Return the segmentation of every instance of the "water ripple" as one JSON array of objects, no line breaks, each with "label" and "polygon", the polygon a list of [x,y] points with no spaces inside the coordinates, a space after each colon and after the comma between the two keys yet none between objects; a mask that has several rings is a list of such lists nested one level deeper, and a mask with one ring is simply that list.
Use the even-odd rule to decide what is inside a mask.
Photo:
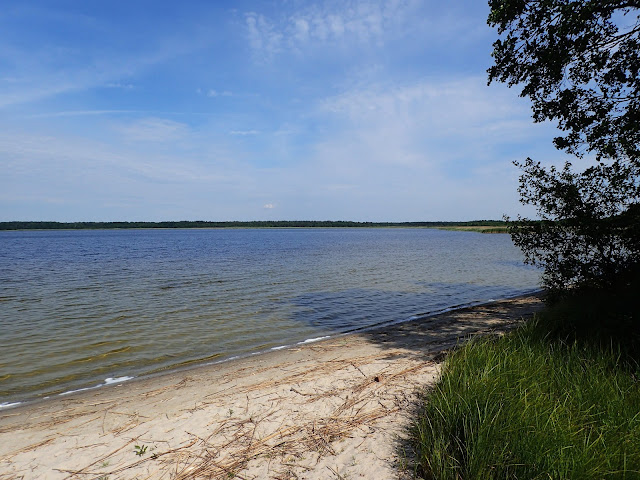
[{"label": "water ripple", "polygon": [[281,230],[157,230],[0,232],[0,386],[0,404],[4,405],[38,397],[105,384],[105,378],[129,378],[183,366],[257,352],[341,332],[355,331],[375,324],[403,320],[417,314],[447,308],[457,304],[484,301],[529,291],[539,284],[538,271],[523,266],[521,254],[514,248],[508,236],[416,229],[285,229]]}]

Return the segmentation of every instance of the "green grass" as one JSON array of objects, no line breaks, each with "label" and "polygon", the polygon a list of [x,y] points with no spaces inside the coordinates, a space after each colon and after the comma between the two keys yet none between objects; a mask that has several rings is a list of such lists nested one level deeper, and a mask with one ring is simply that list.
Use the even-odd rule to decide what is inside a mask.
[{"label": "green grass", "polygon": [[422,407],[412,427],[413,447],[417,454],[417,473],[425,478],[450,479],[640,479],[640,370],[635,359],[634,335],[627,335],[622,342],[613,335],[596,335],[594,328],[585,336],[577,335],[573,320],[584,313],[578,308],[568,308],[566,303],[552,309],[502,338],[485,338],[466,344],[447,358],[440,383],[424,395]]}]

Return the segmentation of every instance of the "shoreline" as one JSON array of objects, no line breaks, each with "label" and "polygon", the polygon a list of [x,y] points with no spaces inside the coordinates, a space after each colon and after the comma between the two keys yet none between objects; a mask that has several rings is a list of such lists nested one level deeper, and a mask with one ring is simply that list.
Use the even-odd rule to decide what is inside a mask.
[{"label": "shoreline", "polygon": [[[175,478],[229,478],[231,473],[240,478],[327,478],[332,468],[340,475],[358,472],[367,478],[385,478],[394,470],[396,438],[417,388],[436,381],[443,351],[456,346],[460,338],[506,330],[541,307],[540,293],[465,308],[286,348],[215,364],[197,366],[156,376],[138,378],[112,386],[73,393],[0,410],[0,480],[24,478],[70,479],[75,478],[169,478],[169,470]],[[148,447],[138,456],[133,446]],[[290,476],[276,476],[288,471]]]},{"label": "shoreline", "polygon": [[0,231],[21,231],[78,230],[82,231],[91,230],[132,230],[137,229],[148,230],[159,229],[164,230],[181,229],[249,229],[296,228],[432,228],[464,226],[504,226],[506,222],[499,220],[439,221],[396,222],[369,222],[342,220],[264,220],[242,221],[161,221],[157,222],[149,221],[87,221],[69,222],[47,221],[16,221],[0,221]]},{"label": "shoreline", "polygon": [[41,397],[28,398],[5,402],[0,402],[0,416],[4,412],[17,408],[54,400],[59,397],[66,396],[81,392],[106,388],[112,388],[116,385],[132,381],[137,381],[175,373],[184,372],[195,369],[217,365],[265,354],[274,351],[284,350],[349,335],[356,335],[409,322],[425,320],[427,318],[474,307],[531,295],[538,295],[542,293],[541,288],[523,292],[495,299],[473,301],[436,310],[419,313],[403,319],[386,321],[342,332],[330,333],[314,338],[310,338],[253,352],[233,354],[219,360],[211,361],[195,361],[187,366],[168,368],[158,372],[134,376],[124,375],[102,379],[100,383],[55,393]]}]

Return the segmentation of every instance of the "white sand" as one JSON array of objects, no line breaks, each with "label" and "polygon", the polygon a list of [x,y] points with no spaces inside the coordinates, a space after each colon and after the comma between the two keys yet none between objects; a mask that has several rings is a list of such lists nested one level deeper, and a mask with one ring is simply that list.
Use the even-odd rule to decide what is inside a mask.
[{"label": "white sand", "polygon": [[[455,346],[462,337],[504,330],[542,306],[537,296],[528,296],[422,319],[366,333],[351,335],[247,358],[79,393],[0,411],[0,479],[230,479],[388,479],[411,476],[410,461],[402,452],[403,439],[418,389],[437,380],[442,351]],[[147,448],[143,455],[136,455],[135,445]]]}]

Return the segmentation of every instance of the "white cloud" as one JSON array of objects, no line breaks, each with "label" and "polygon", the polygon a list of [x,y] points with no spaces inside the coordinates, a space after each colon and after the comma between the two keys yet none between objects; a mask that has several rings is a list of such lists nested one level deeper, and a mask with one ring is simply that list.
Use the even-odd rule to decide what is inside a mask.
[{"label": "white cloud", "polygon": [[209,97],[228,97],[233,95],[233,93],[227,90],[222,91],[214,90],[216,89],[212,89],[208,90],[207,95]]},{"label": "white cloud", "polygon": [[294,27],[294,38],[298,41],[303,42],[308,40],[310,27],[308,22],[306,19],[298,18],[293,21]]},{"label": "white cloud", "polygon": [[418,4],[411,1],[357,0],[338,2],[327,1],[311,5],[296,11],[285,13],[278,17],[269,18],[259,13],[251,12],[246,15],[246,26],[249,43],[260,59],[269,58],[285,50],[300,50],[310,43],[323,44],[335,44],[347,41],[359,44],[383,44],[386,36],[403,33],[403,26]]},{"label": "white cloud", "polygon": [[[26,184],[46,198],[61,198],[70,206],[64,210],[71,220],[80,218],[82,205],[92,206],[99,198],[105,205],[117,198],[132,207],[105,209],[114,219],[255,219],[277,211],[279,218],[378,220],[468,220],[474,218],[495,218],[520,211],[517,201],[517,170],[510,165],[511,155],[498,151],[501,144],[514,137],[532,138],[526,106],[515,106],[511,96],[485,88],[481,78],[453,81],[427,80],[393,88],[381,86],[350,90],[309,107],[310,122],[321,127],[304,145],[299,140],[309,132],[307,123],[282,124],[288,135],[277,135],[261,134],[258,153],[251,138],[258,130],[235,130],[247,141],[223,144],[230,137],[220,134],[220,123],[193,130],[181,123],[151,116],[118,128],[123,137],[100,142],[76,136],[58,134],[40,135],[4,131],[0,136],[0,167],[4,174],[0,187],[16,199]],[[278,167],[264,163],[267,157],[285,161],[280,152],[281,141],[294,147],[288,161]],[[16,209],[7,199],[2,208],[9,219],[16,216]],[[103,219],[101,211],[95,210],[92,219]],[[158,142],[170,138],[189,141]],[[100,117],[93,117],[89,121],[106,122]],[[147,142],[140,146],[131,139]]]},{"label": "white cloud", "polygon": [[190,132],[186,124],[164,119],[151,117],[142,119],[128,125],[116,127],[128,141],[156,142],[163,142],[174,141],[185,137]]},{"label": "white cloud", "polygon": [[136,87],[132,84],[128,83],[114,82],[110,82],[105,85],[108,88],[112,88],[128,90],[135,88]]},{"label": "white cloud", "polygon": [[[506,88],[487,88],[483,77],[455,79],[430,79],[391,88],[382,85],[350,90],[320,102],[313,114],[314,121],[322,124],[324,134],[317,138],[292,172],[275,172],[265,183],[279,185],[278,194],[290,205],[313,210],[322,202],[322,208],[355,219],[433,220],[446,219],[500,218],[504,213],[512,214],[522,210],[517,201],[517,169],[510,164],[512,160],[532,155],[544,160],[557,156],[550,142],[553,133],[548,125],[532,125],[527,105]],[[538,146],[535,151],[522,149],[534,141]],[[283,219],[290,211],[283,206]]]},{"label": "white cloud", "polygon": [[516,97],[512,91],[502,86],[487,87],[483,76],[462,78],[428,79],[405,85],[374,85],[347,91],[342,94],[327,98],[320,102],[318,109],[320,115],[326,115],[343,128],[352,129],[357,132],[368,132],[382,138],[403,136],[411,139],[416,151],[430,149],[427,143],[444,145],[450,143],[450,152],[471,151],[478,155],[482,154],[475,148],[479,145],[491,146],[541,135],[547,136],[549,143],[552,137],[549,125],[532,125],[528,103]]},{"label": "white cloud", "polygon": [[71,110],[69,111],[65,111],[51,112],[39,114],[32,115],[29,117],[36,118],[59,117],[93,116],[100,116],[126,114],[139,113],[143,112],[132,110]]},{"label": "white cloud", "polygon": [[277,28],[263,15],[251,12],[246,15],[246,23],[249,41],[250,45],[253,50],[269,57],[271,57],[281,51],[282,45],[283,33],[279,32]]},{"label": "white cloud", "polygon": [[[170,145],[163,145],[155,150],[146,148],[141,152],[122,142],[103,142],[75,136],[63,135],[46,135],[5,131],[0,134],[0,167],[6,175],[5,179],[14,177],[22,179],[19,185],[29,184],[34,181],[44,181],[47,187],[55,190],[62,184],[74,184],[78,187],[88,184],[102,185],[110,178],[118,178],[122,186],[133,181],[161,186],[171,182],[191,186],[217,183],[222,184],[240,182],[241,164],[229,162],[223,151],[213,148],[199,148],[196,154],[186,154]],[[73,196],[75,192],[71,189],[65,193]]]},{"label": "white cloud", "polygon": [[260,132],[256,130],[234,130],[229,132],[230,135],[239,136],[243,136],[258,135]]}]

